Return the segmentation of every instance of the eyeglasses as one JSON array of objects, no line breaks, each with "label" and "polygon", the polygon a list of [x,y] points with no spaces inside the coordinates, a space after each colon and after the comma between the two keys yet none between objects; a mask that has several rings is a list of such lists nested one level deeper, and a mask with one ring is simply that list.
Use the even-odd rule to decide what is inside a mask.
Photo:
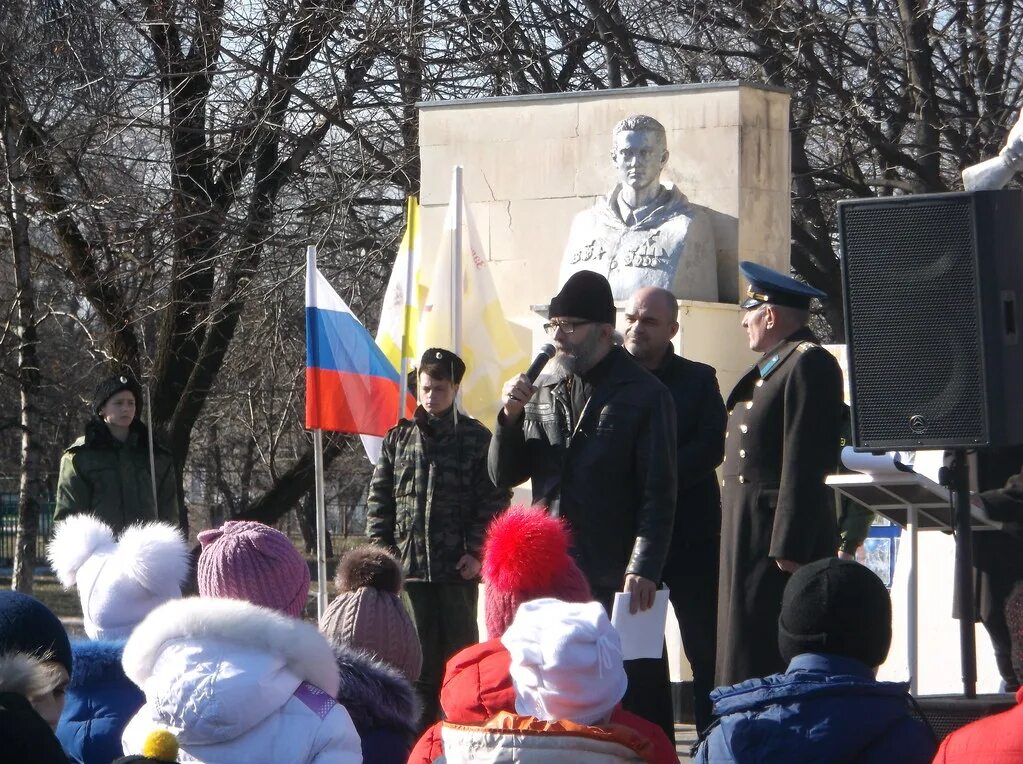
[{"label": "eyeglasses", "polygon": [[560,328],[563,334],[569,335],[574,333],[577,327],[587,324],[594,323],[591,321],[566,321],[562,322],[549,322],[542,325],[548,336],[554,337]]}]

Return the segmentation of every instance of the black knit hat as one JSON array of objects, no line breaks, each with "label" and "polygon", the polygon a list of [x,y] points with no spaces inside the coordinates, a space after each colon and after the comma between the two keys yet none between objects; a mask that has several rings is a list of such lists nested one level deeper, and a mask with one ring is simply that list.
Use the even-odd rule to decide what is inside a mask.
[{"label": "black knit hat", "polygon": [[63,626],[57,616],[38,600],[28,595],[12,591],[0,591],[0,653],[19,652],[56,661],[64,667],[70,676],[72,672],[72,655],[69,639]]},{"label": "black knit hat", "polygon": [[887,656],[892,637],[891,620],[892,616],[890,595],[881,580],[868,568],[856,562],[834,558],[827,558],[802,566],[791,578],[785,587],[779,620],[778,643],[782,658],[787,662],[801,653],[825,653],[856,659],[871,667],[879,666]]},{"label": "black knit hat", "polygon": [[93,400],[93,410],[97,415],[111,397],[122,391],[127,390],[133,393],[137,407],[141,407],[142,397],[141,387],[130,372],[125,372],[104,379],[96,388]]},{"label": "black knit hat", "polygon": [[559,293],[552,298],[549,307],[549,318],[565,317],[572,317],[590,321],[614,325],[616,312],[611,288],[606,278],[594,272],[585,270],[574,273],[566,282]]}]

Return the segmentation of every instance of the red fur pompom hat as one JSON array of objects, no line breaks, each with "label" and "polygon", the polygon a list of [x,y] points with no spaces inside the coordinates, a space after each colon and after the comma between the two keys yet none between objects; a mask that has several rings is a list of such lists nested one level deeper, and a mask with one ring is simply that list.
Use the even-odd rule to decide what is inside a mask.
[{"label": "red fur pompom hat", "polygon": [[543,508],[516,505],[496,517],[488,527],[482,551],[482,575],[485,585],[485,620],[489,639],[502,636],[512,621],[520,604],[539,598],[551,597],[570,602],[587,602],[593,599],[590,588],[583,574],[569,554],[571,539],[569,529],[563,519],[550,516]]}]

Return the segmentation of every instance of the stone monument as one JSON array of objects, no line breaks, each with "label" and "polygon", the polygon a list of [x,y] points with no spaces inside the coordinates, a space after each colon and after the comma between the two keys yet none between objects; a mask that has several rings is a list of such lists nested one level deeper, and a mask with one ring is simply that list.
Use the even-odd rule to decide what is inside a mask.
[{"label": "stone monument", "polygon": [[606,196],[574,217],[561,265],[560,283],[578,270],[594,270],[608,277],[615,300],[625,300],[639,287],[653,286],[668,289],[680,296],[717,294],[717,261],[713,229],[706,213],[690,202],[676,185],[660,183],[661,174],[669,158],[665,127],[649,115],[633,115],[619,121],[612,133],[611,161],[619,182]]}]

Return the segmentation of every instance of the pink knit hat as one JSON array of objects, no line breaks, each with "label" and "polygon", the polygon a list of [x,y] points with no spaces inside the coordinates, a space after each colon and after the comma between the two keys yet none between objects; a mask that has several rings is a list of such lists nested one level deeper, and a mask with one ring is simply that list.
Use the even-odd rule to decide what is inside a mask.
[{"label": "pink knit hat", "polygon": [[311,577],[306,561],[286,536],[273,528],[258,522],[244,521],[227,521],[219,528],[203,531],[197,536],[202,548],[197,570],[198,586],[201,596],[244,600],[257,605],[280,611],[297,618],[301,616],[307,601]]},{"label": "pink knit hat", "polygon": [[485,585],[485,621],[489,639],[501,637],[512,621],[520,604],[539,598],[552,597],[568,602],[587,602],[593,599],[589,584],[569,553],[571,541],[570,531],[562,518],[552,517],[542,508],[517,505],[497,516],[488,527],[482,553],[482,575]]}]

